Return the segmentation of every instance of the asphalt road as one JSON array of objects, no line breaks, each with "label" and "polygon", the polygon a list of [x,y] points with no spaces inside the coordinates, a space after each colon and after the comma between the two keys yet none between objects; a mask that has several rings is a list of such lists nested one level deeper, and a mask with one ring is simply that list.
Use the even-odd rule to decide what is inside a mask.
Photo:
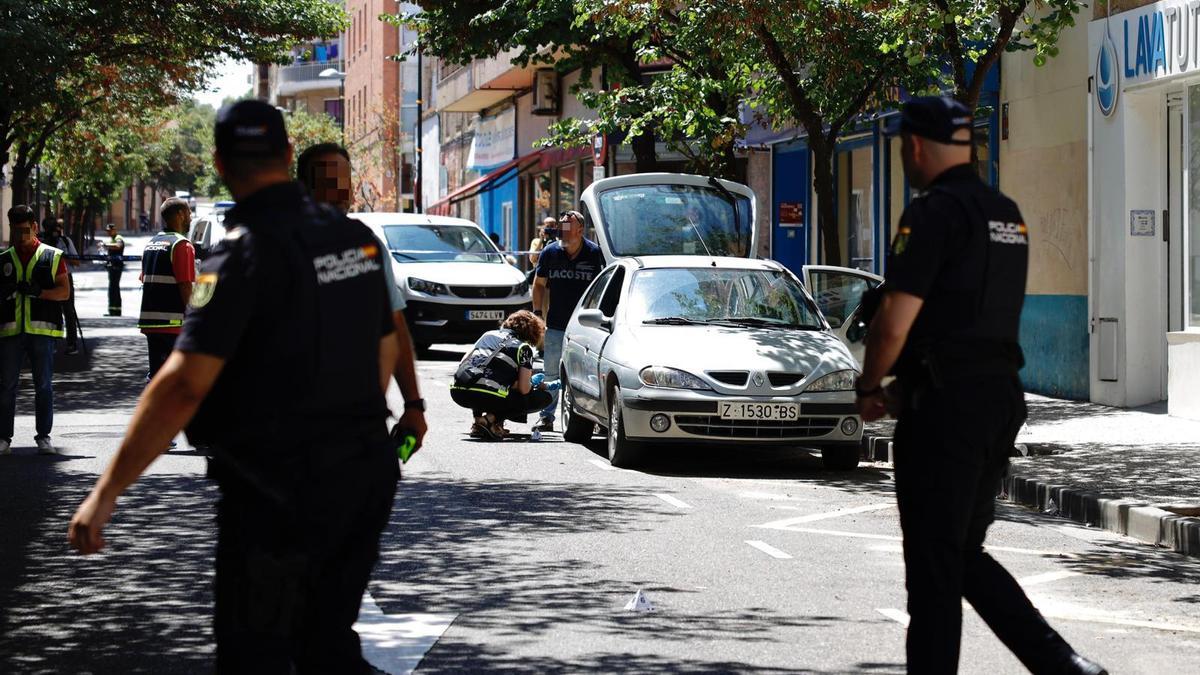
[{"label": "asphalt road", "polygon": [[[854,472],[828,473],[814,454],[752,448],[665,450],[642,472],[608,468],[599,437],[591,448],[566,443],[555,433],[536,443],[520,436],[497,444],[468,440],[469,415],[449,400],[450,373],[466,347],[440,346],[420,367],[432,430],[425,447],[407,465],[369,594],[386,619],[430,615],[446,619],[410,660],[422,672],[903,672],[905,590],[892,479],[887,467],[864,465]],[[146,352],[129,319],[104,319],[104,288],[85,279],[78,299],[92,347],[93,370],[61,375],[55,437],[64,453],[55,459],[32,454],[32,398],[26,376],[20,396],[15,456],[0,458],[0,672],[206,672],[211,666],[210,602],[214,488],[202,478],[204,459],[185,448],[162,457],[120,503],[104,555],[84,559],[70,554],[64,541],[67,520],[113,452],[141,387]],[[1024,583],[1035,602],[1072,644],[1118,673],[1175,673],[1200,671],[1200,562],[1020,508],[1002,505],[989,541],[994,555]],[[1025,671],[969,609],[965,613],[962,673],[1019,673]],[[622,609],[640,589],[655,609],[644,613]],[[136,292],[128,292],[125,305],[136,308]]]}]

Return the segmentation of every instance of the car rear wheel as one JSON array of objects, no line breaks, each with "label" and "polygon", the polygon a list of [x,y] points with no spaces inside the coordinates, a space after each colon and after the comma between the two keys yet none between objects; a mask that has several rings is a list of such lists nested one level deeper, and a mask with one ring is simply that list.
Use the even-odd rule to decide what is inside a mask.
[{"label": "car rear wheel", "polygon": [[573,395],[569,382],[564,375],[561,379],[562,385],[560,400],[561,409],[560,414],[563,426],[563,439],[569,442],[583,444],[591,440],[594,430],[594,425],[591,421],[576,414],[573,403]]},{"label": "car rear wheel", "polygon": [[857,468],[860,458],[860,448],[856,445],[848,446],[833,446],[821,448],[822,462],[826,469],[838,471],[849,471]]},{"label": "car rear wheel", "polygon": [[609,421],[607,431],[607,453],[611,465],[620,468],[632,468],[642,461],[642,448],[640,444],[630,440],[625,436],[623,420],[623,404],[620,389],[616,387],[610,396],[609,407]]}]

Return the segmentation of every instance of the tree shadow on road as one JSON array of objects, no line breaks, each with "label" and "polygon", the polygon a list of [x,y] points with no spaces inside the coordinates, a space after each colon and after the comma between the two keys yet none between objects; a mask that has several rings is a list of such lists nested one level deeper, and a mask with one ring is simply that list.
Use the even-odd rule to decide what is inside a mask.
[{"label": "tree shadow on road", "polygon": [[211,599],[215,488],[196,478],[154,474],[142,477],[121,501],[106,535],[109,548],[100,555],[84,557],[72,553],[66,541],[68,519],[93,485],[95,476],[62,472],[62,462],[25,456],[8,458],[0,483],[0,511],[5,517],[0,545],[0,671],[7,673],[204,673],[212,668]]},{"label": "tree shadow on road", "polygon": [[[842,632],[838,625],[855,620],[846,617],[789,614],[770,607],[750,606],[703,612],[686,609],[685,597],[699,590],[662,585],[651,579],[615,578],[602,562],[586,557],[562,559],[548,555],[535,542],[590,533],[603,538],[652,531],[656,524],[644,509],[646,490],[641,486],[527,483],[499,480],[465,483],[444,475],[426,474],[403,482],[386,540],[400,543],[383,553],[374,575],[371,593],[385,612],[459,612],[455,625],[460,638],[443,637],[422,663],[421,671],[621,672],[769,672],[746,663],[672,659],[652,654],[666,643],[686,643],[719,640],[746,643],[775,643],[798,630],[812,631],[816,640]],[[470,636],[482,634],[513,644],[548,641],[575,630],[614,641],[614,652],[575,659],[514,656],[469,641]],[[621,608],[638,587],[654,599],[658,611],[647,614],[625,612]],[[629,639],[645,644],[645,653],[619,653]],[[421,518],[407,518],[406,513],[421,513]]]}]

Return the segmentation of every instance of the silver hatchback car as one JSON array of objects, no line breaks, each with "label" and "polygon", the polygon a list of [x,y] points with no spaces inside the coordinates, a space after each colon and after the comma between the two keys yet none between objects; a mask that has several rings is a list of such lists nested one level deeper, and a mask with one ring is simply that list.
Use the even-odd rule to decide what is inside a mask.
[{"label": "silver hatchback car", "polygon": [[827,467],[846,470],[857,466],[863,425],[855,410],[853,386],[860,367],[798,279],[780,264],[769,260],[684,255],[623,257],[606,268],[586,291],[565,332],[561,371],[564,438],[579,443],[591,438],[595,423],[606,429],[609,460],[616,466],[634,466],[654,444],[686,442],[797,446],[819,449]]}]

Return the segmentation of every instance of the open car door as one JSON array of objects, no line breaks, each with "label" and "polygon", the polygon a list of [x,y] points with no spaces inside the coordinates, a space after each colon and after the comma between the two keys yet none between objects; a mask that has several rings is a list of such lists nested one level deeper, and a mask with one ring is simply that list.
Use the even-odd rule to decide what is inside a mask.
[{"label": "open car door", "polygon": [[856,327],[864,293],[882,284],[883,277],[857,269],[831,266],[807,265],[803,267],[803,281],[827,321],[861,365],[865,349],[864,341],[865,331],[851,329]]}]

